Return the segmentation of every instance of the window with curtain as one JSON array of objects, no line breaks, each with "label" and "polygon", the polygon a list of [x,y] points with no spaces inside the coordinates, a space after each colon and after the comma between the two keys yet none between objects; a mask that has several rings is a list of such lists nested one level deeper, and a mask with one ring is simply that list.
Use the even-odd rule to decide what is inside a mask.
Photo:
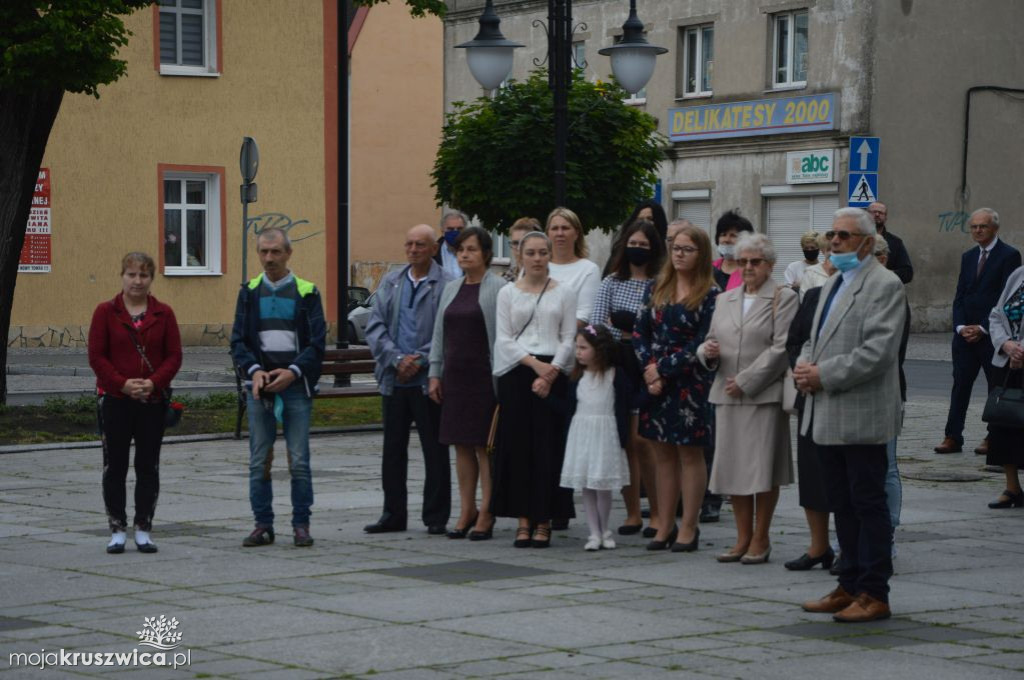
[{"label": "window with curtain", "polygon": [[172,75],[208,75],[217,71],[216,57],[215,0],[159,0],[159,49],[161,73]]}]

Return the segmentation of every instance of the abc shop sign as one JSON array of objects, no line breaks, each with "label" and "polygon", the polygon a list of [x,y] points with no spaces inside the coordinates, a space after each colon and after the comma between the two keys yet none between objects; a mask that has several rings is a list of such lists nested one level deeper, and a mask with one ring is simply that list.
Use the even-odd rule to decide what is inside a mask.
[{"label": "abc shop sign", "polygon": [[788,152],[786,163],[786,183],[791,184],[832,182],[834,175],[834,149],[820,149],[808,151]]}]

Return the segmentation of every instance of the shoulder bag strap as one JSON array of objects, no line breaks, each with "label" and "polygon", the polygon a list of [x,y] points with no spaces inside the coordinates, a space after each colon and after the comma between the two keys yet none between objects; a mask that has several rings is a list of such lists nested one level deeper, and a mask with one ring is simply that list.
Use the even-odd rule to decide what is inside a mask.
[{"label": "shoulder bag strap", "polygon": [[[143,361],[152,374],[156,372],[148,358],[138,338],[137,333],[133,327],[129,326],[129,333],[136,349]],[[165,395],[164,391],[157,389],[161,397],[168,399],[169,395]]]},{"label": "shoulder bag strap", "polygon": [[514,339],[518,341],[519,337],[523,334],[534,318],[540,303],[550,283],[550,276],[546,281],[544,286],[530,315],[526,323],[516,335]]}]

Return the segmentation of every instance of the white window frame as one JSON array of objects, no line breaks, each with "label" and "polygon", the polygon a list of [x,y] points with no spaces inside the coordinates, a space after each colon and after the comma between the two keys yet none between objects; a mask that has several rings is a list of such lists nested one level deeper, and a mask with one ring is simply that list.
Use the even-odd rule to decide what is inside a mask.
[{"label": "white window frame", "polygon": [[[796,40],[796,17],[802,15],[808,18],[808,43],[810,42],[809,11],[805,9],[779,13],[772,15],[773,37],[771,47],[771,62],[772,66],[771,79],[773,89],[794,89],[805,87],[807,83],[806,79],[799,81],[793,80],[796,56],[795,52]],[[785,47],[786,61],[785,80],[779,80],[779,66],[778,62],[780,35],[780,19],[784,19],[788,24],[788,34]]]},{"label": "white window frame", "polygon": [[[202,0],[202,10],[178,7],[179,0],[174,0],[175,6],[158,5],[158,14],[168,13],[176,15],[176,28],[177,44],[175,48],[176,57],[180,62],[181,56],[181,38],[180,15],[185,14],[201,14],[203,18],[203,36],[204,62],[202,66],[163,63],[161,58],[159,71],[161,75],[182,76],[216,77],[220,75],[217,60],[216,0]],[[159,15],[157,19],[158,24],[156,33],[159,37]],[[158,60],[160,57],[160,44],[157,48]]]},{"label": "white window frame", "polygon": [[[164,276],[188,276],[221,275],[222,230],[220,202],[221,198],[220,175],[216,173],[194,173],[175,171],[167,171],[160,181],[181,181],[181,203],[167,203],[166,191],[161,209],[163,216],[169,209],[181,211],[181,251],[183,255],[187,252],[188,243],[185,211],[189,209],[195,210],[200,204],[186,204],[186,181],[203,181],[205,185],[206,204],[202,204],[206,212],[205,228],[206,248],[206,266],[183,266],[179,264],[171,264],[164,260]],[[167,223],[164,216],[164,233],[166,238]],[[165,244],[161,243],[160,247],[165,249]]]},{"label": "white window frame", "polygon": [[[683,49],[683,66],[681,78],[682,82],[682,92],[684,98],[710,97],[713,93],[713,82],[711,89],[705,90],[701,88],[704,78],[704,35],[706,30],[710,28],[712,35],[712,50],[713,44],[714,23],[706,23],[682,27],[683,37],[682,43]],[[688,76],[690,71],[690,45],[692,40],[696,40],[695,50],[697,61],[694,70],[696,87],[693,91],[689,90]]]}]

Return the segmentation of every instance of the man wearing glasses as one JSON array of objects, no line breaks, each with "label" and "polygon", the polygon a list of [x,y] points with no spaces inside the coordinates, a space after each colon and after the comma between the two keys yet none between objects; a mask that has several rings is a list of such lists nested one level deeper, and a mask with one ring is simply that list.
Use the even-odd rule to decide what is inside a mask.
[{"label": "man wearing glasses", "polygon": [[839,586],[823,598],[802,605],[808,612],[831,613],[838,622],[866,622],[890,617],[888,597],[892,566],[890,536],[891,524],[884,484],[888,466],[886,443],[898,435],[901,425],[901,402],[897,355],[905,318],[906,295],[900,280],[873,257],[874,243],[878,237],[869,214],[859,208],[842,208],[834,213],[831,262],[840,271],[823,285],[811,332],[793,372],[797,387],[807,395],[802,432],[817,444],[828,500],[835,517],[837,535],[843,556],[838,573]]},{"label": "man wearing glasses", "polygon": [[905,285],[910,283],[913,278],[913,269],[909,255],[902,239],[886,229],[887,211],[887,206],[879,201],[869,204],[868,211],[874,221],[877,233],[885,239],[889,247],[890,253],[887,268],[895,273]]},{"label": "man wearing glasses", "polygon": [[[974,383],[980,370],[984,370],[989,390],[993,388],[995,370],[992,364],[994,349],[988,334],[989,314],[999,298],[1008,277],[1021,263],[1021,253],[998,238],[999,214],[989,208],[980,208],[972,213],[969,222],[971,237],[977,245],[962,255],[960,272],[953,304],[953,318],[954,334],[952,343],[953,385],[944,439],[933,451],[942,454],[962,452],[964,423]],[[987,436],[975,450],[976,454],[983,455],[988,453],[988,441]]]}]

